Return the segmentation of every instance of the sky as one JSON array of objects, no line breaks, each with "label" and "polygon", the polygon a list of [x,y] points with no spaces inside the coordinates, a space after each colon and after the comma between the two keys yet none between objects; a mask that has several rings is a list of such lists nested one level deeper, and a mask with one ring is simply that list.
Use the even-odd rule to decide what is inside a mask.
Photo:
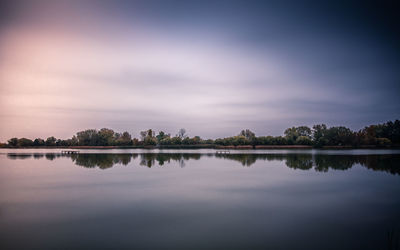
[{"label": "sky", "polygon": [[180,128],[185,128],[189,136],[199,135],[203,138],[216,138],[234,135],[247,128],[259,135],[281,135],[286,127],[324,123],[330,126],[343,125],[357,131],[365,126],[400,118],[400,23],[397,17],[400,8],[392,1],[252,1],[101,1],[17,1],[0,2],[0,142],[12,137],[43,138],[51,137],[69,138],[81,129],[109,127],[117,131],[127,131],[137,138],[140,131],[150,128],[175,135]]}]

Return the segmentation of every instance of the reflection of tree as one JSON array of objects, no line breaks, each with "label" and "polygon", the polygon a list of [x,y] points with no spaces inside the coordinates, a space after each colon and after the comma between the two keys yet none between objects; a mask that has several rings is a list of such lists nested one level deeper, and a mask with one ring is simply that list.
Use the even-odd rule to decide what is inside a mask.
[{"label": "reflection of tree", "polygon": [[166,163],[170,163],[171,161],[175,161],[179,163],[179,164],[182,169],[185,165],[185,161],[187,161],[190,159],[198,160],[202,156],[201,154],[173,153],[156,153],[154,154],[140,154],[140,165],[149,167],[150,168],[155,165],[156,160],[158,164],[157,165],[162,166]]},{"label": "reflection of tree", "polygon": [[150,168],[154,165],[155,161],[155,159],[154,155],[150,154],[141,154],[140,157],[140,165],[144,166],[148,166],[146,167]]},{"label": "reflection of tree", "polygon": [[89,168],[93,168],[98,167],[102,169],[110,168],[114,166],[112,165],[118,164],[127,165],[131,161],[132,155],[130,154],[72,154],[70,156],[75,164],[81,166]]},{"label": "reflection of tree", "polygon": [[32,157],[35,159],[39,159],[44,157],[48,160],[53,160],[56,158],[61,157],[61,154],[57,153],[45,153],[47,154],[39,153],[32,153],[34,154],[28,153],[8,153],[7,156],[10,159],[27,159]]},{"label": "reflection of tree", "polygon": [[[306,170],[314,168],[318,172],[326,172],[330,169],[339,170],[346,170],[357,164],[376,171],[384,171],[393,174],[400,174],[400,155],[350,155],[298,154],[227,154],[225,155],[214,155],[218,159],[224,159],[237,161],[243,165],[249,167],[258,160],[269,161],[285,161],[286,166],[293,169],[299,169]],[[10,153],[6,155],[10,159],[27,159],[33,157],[37,159],[45,157],[48,160],[53,160],[60,157],[66,157],[71,158],[73,162],[77,165],[89,168],[93,168],[98,167],[102,169],[110,168],[117,164],[128,165],[132,160],[140,156],[140,165],[145,166],[150,168],[156,164],[162,166],[173,161],[177,162],[181,167],[185,167],[185,162],[191,159],[197,160],[203,157],[211,157],[215,154],[170,153],[155,153],[133,154],[79,154],[65,155],[57,153],[36,154],[22,154]]]},{"label": "reflection of tree", "polygon": [[248,167],[255,163],[260,156],[261,155],[251,154],[217,154],[216,157],[219,158],[234,160],[240,162],[243,166],[247,166]]},{"label": "reflection of tree", "polygon": [[290,168],[297,169],[307,170],[312,168],[313,166],[313,164],[312,155],[308,154],[290,154],[288,155],[287,155],[285,164]]},{"label": "reflection of tree", "polygon": [[32,157],[32,155],[30,154],[20,154],[8,153],[7,156],[7,158],[12,159],[27,159]]},{"label": "reflection of tree", "polygon": [[393,174],[400,174],[400,155],[362,155],[364,156],[360,158],[357,163],[358,163],[366,167],[375,171],[384,171]]},{"label": "reflection of tree", "polygon": [[345,170],[349,169],[356,164],[358,164],[372,170],[388,172],[392,174],[400,174],[400,155],[334,155],[314,154],[316,155],[308,154],[227,154],[225,155],[216,155],[217,158],[220,158],[234,160],[239,162],[244,166],[250,166],[258,160],[262,160],[273,161],[271,160],[285,161],[286,166],[290,168],[306,170],[314,168],[317,171],[322,172],[326,172],[330,169],[339,170]]},{"label": "reflection of tree", "polygon": [[136,158],[138,156],[135,154],[120,154],[119,161],[117,162],[125,166],[128,165],[131,161],[131,160]]},{"label": "reflection of tree", "polygon": [[[290,168],[306,170],[314,168],[317,171],[326,172],[330,169],[339,170],[345,170],[350,169],[353,165],[358,164],[377,171],[385,171],[394,174],[400,174],[400,167],[398,167],[400,162],[400,155],[331,155],[317,154],[313,155],[309,154],[228,154],[224,155],[216,155],[216,158],[233,160],[239,162],[244,166],[250,166],[258,160],[276,161],[285,161],[286,166]],[[181,167],[185,167],[185,162],[191,159],[197,160],[203,157],[210,157],[214,154],[199,154],[177,153],[147,153],[145,154],[85,154],[67,155],[67,157],[71,157],[75,164],[89,168],[98,167],[103,169],[111,167],[116,164],[121,164],[126,165],[130,162],[132,158],[140,157],[140,165],[152,168],[156,163],[161,166],[172,161],[178,162]],[[54,155],[50,158],[46,153],[46,159],[52,159],[61,155]]]},{"label": "reflection of tree", "polygon": [[286,154],[236,154],[219,154],[215,156],[218,158],[228,159],[238,161],[244,166],[248,167],[255,163],[258,160],[264,160],[271,161],[275,160],[282,161],[292,157],[292,155]]},{"label": "reflection of tree", "polygon": [[35,159],[39,159],[44,157],[44,155],[43,154],[35,153],[34,152],[33,156]]},{"label": "reflection of tree", "polygon": [[361,156],[351,155],[316,155],[314,156],[314,160],[315,170],[318,171],[323,172],[327,172],[331,167],[331,169],[340,170],[345,170],[351,168],[353,164],[357,163],[357,158]]},{"label": "reflection of tree", "polygon": [[49,160],[53,160],[58,156],[56,154],[52,153],[46,153],[45,156],[46,159]]}]

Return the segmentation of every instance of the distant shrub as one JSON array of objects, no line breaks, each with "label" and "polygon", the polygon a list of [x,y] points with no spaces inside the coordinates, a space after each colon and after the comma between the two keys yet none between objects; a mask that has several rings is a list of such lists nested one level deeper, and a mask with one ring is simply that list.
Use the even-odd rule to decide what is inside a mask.
[{"label": "distant shrub", "polygon": [[295,144],[298,145],[312,145],[312,141],[311,138],[310,138],[306,136],[300,136],[296,139]]},{"label": "distant shrub", "polygon": [[389,140],[391,139],[385,138],[376,138],[377,145],[380,146],[389,146],[393,143]]}]

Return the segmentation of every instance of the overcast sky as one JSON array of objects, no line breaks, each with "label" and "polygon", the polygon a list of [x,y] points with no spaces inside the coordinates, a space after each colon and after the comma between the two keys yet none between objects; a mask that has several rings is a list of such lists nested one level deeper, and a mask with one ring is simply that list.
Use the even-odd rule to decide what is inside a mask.
[{"label": "overcast sky", "polygon": [[0,7],[0,141],[5,141],[11,137],[45,138],[52,135],[58,138],[68,138],[81,129],[109,127],[117,131],[128,131],[137,137],[140,131],[149,128],[165,131],[174,135],[183,126],[190,136],[199,135],[205,138],[223,137],[238,134],[242,128],[248,128],[260,135],[281,135],[288,126],[324,123],[331,125],[344,125],[357,130],[367,125],[400,118],[400,26],[397,18],[400,9],[390,2],[314,1],[164,1],[31,1],[2,1]]}]

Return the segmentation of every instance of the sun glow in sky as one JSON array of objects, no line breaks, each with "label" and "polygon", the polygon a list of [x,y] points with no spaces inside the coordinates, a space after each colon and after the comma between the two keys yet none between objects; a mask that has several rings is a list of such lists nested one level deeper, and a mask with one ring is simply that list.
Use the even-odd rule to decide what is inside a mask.
[{"label": "sun glow in sky", "polygon": [[[290,4],[261,2],[195,2],[163,1],[159,2],[87,1],[13,1],[3,5],[0,22],[0,142],[12,137],[49,137],[66,138],[83,129],[108,127],[118,131],[128,131],[137,137],[140,130],[151,128],[174,134],[181,127],[185,127],[190,136],[198,135],[213,138],[237,134],[242,128],[250,128],[260,135],[265,134],[280,135],[286,127],[294,125],[310,125],[323,122],[332,125],[345,125],[357,129],[369,124],[399,118],[399,48],[396,44],[398,25],[382,30],[380,26],[372,25],[374,15],[366,11],[354,17],[345,16],[346,10],[340,5],[328,10],[310,2],[315,11]],[[341,23],[334,18],[338,14],[342,14]]]}]

